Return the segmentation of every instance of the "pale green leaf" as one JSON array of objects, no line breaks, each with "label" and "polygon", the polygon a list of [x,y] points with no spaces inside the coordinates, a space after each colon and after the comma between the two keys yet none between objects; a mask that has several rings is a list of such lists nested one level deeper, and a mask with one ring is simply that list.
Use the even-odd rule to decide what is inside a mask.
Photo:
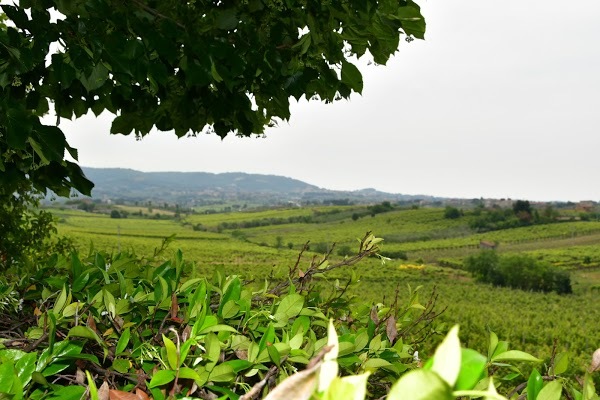
[{"label": "pale green leaf", "polygon": [[461,366],[461,350],[460,341],[458,335],[459,328],[456,324],[448,333],[436,350],[433,359],[433,364],[431,370],[438,373],[448,384],[448,385],[453,388],[460,372]]},{"label": "pale green leaf", "polygon": [[168,364],[171,369],[176,370],[179,366],[179,356],[177,348],[173,341],[167,337],[163,334],[162,336],[166,351],[167,355]]},{"label": "pale green leaf", "polygon": [[164,385],[174,380],[176,372],[171,370],[160,370],[153,375],[148,387],[151,388]]},{"label": "pale green leaf", "polygon": [[219,364],[214,367],[210,373],[209,380],[217,382],[227,382],[235,380],[236,374],[234,370],[232,366],[227,364]]},{"label": "pale green leaf", "polygon": [[544,386],[537,396],[536,400],[560,400],[562,392],[562,385],[560,381],[555,380],[551,382]]},{"label": "pale green leaf", "polygon": [[446,381],[433,371],[421,369],[417,369],[409,372],[402,376],[400,380],[393,385],[387,397],[387,400],[433,400],[448,400],[453,399],[451,390]]},{"label": "pale green leaf", "polygon": [[567,371],[568,367],[569,359],[568,353],[564,352],[557,354],[554,361],[554,371],[553,371],[555,375],[559,375],[562,374]]},{"label": "pale green leaf", "polygon": [[281,301],[274,316],[278,319],[289,319],[295,317],[301,313],[304,303],[304,298],[301,294],[294,293],[284,297]]},{"label": "pale green leaf", "polygon": [[494,356],[491,361],[495,362],[500,361],[517,361],[534,362],[538,363],[543,361],[527,353],[517,350],[506,351],[501,353]]}]

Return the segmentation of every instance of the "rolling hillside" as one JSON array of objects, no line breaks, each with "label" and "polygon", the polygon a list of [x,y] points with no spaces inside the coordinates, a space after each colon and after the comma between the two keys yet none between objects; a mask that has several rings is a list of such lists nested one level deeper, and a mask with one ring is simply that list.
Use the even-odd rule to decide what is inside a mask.
[{"label": "rolling hillside", "polygon": [[145,201],[177,203],[183,205],[194,205],[222,201],[233,201],[257,204],[272,204],[292,202],[340,202],[367,203],[385,201],[407,201],[419,199],[435,200],[430,196],[417,196],[385,193],[372,189],[365,189],[357,191],[336,191],[324,189],[295,179],[280,176],[240,173],[172,172],[142,172],[129,169],[113,168],[85,168],[84,172],[95,184],[92,194],[93,198],[133,201]]}]

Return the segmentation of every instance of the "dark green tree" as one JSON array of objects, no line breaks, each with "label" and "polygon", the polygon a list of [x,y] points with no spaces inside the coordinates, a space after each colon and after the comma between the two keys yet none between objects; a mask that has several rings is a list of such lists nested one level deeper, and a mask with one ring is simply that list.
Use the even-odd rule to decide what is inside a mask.
[{"label": "dark green tree", "polygon": [[112,210],[110,214],[110,217],[113,218],[121,218],[121,213],[117,210]]},{"label": "dark green tree", "polygon": [[461,215],[461,211],[458,209],[454,207],[450,206],[446,206],[444,212],[444,218],[449,219],[456,219],[460,217]]},{"label": "dark green tree", "polygon": [[[93,186],[76,164],[65,159],[65,151],[77,160],[77,152],[67,143],[59,125],[61,119],[77,118],[91,111],[97,115],[105,111],[115,114],[110,133],[145,135],[155,128],[161,131],[174,131],[177,136],[207,132],[223,137],[229,133],[245,136],[264,133],[265,127],[290,118],[289,97],[332,102],[363,90],[363,82],[360,70],[349,60],[369,52],[377,64],[385,64],[398,47],[401,39],[424,38],[425,24],[418,6],[412,0],[310,1],[292,2],[253,0],[241,2],[198,2],[171,0],[94,1],[23,0],[0,6],[8,21],[0,30],[0,188],[11,194],[22,180],[30,180],[38,190],[51,189],[60,195],[69,195],[72,188],[89,195]],[[41,119],[51,108],[57,113],[56,126],[44,124]],[[51,17],[51,8],[62,14],[58,19]]]},{"label": "dark green tree", "polygon": [[0,271],[5,272],[9,269],[16,276],[22,271],[37,266],[37,260],[42,259],[53,253],[64,253],[70,250],[71,246],[67,239],[56,237],[56,230],[52,214],[46,211],[35,209],[40,199],[31,188],[27,186],[27,182],[23,182],[24,187],[18,187],[15,193],[3,197],[0,207]]}]

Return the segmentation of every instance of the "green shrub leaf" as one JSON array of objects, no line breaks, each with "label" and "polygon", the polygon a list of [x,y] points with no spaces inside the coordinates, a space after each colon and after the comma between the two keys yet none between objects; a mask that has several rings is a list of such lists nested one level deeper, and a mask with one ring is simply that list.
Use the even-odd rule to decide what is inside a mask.
[{"label": "green shrub leaf", "polygon": [[209,380],[216,382],[226,382],[234,380],[236,376],[235,372],[231,365],[227,364],[219,364],[214,367],[210,373]]},{"label": "green shrub leaf", "polygon": [[535,369],[533,369],[528,380],[527,387],[527,400],[536,400],[539,393],[543,386],[543,380],[541,374]]},{"label": "green shrub leaf", "polygon": [[461,350],[460,341],[458,335],[459,328],[456,324],[448,333],[436,350],[433,359],[433,364],[431,370],[435,372],[447,382],[450,387],[453,387],[459,375],[461,368]]},{"label": "green shrub leaf", "polygon": [[280,321],[286,321],[300,314],[304,305],[304,298],[301,294],[293,293],[284,297],[281,301],[279,305],[275,314],[275,318]]},{"label": "green shrub leaf", "polygon": [[421,369],[417,369],[409,372],[402,376],[400,380],[393,385],[387,397],[387,400],[404,400],[408,399],[415,400],[429,400],[433,399],[440,400],[448,400],[453,399],[451,390],[446,381],[436,373],[432,371]]},{"label": "green shrub leaf", "polygon": [[560,400],[562,392],[562,385],[560,381],[555,380],[551,382],[544,386],[537,396],[536,400]]},{"label": "green shrub leaf", "polygon": [[568,353],[564,352],[557,354],[554,361],[554,365],[553,372],[555,375],[559,375],[564,373],[566,372],[568,368],[569,358]]},{"label": "green shrub leaf", "polygon": [[177,348],[173,341],[167,337],[163,334],[162,336],[166,351],[167,355],[168,364],[172,370],[176,370],[179,366],[179,357]]},{"label": "green shrub leaf", "polygon": [[482,377],[487,363],[487,358],[474,350],[463,348],[461,351],[461,358],[460,371],[455,384],[455,390],[469,390],[473,388]]},{"label": "green shrub leaf", "polygon": [[160,370],[155,373],[152,378],[148,386],[150,389],[155,387],[164,385],[174,380],[176,372],[172,370]]},{"label": "green shrub leaf", "polygon": [[117,355],[122,353],[126,348],[129,342],[131,333],[130,332],[130,328],[126,328],[122,333],[117,343],[116,347],[115,352]]},{"label": "green shrub leaf", "polygon": [[500,361],[517,361],[534,362],[538,363],[543,361],[527,353],[517,350],[509,350],[511,351],[506,351],[498,354],[493,357],[491,361],[495,362]]}]

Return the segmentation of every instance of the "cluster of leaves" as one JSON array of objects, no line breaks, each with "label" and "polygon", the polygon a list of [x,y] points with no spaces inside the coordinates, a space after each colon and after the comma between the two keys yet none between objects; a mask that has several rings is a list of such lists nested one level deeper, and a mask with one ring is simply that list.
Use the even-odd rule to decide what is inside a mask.
[{"label": "cluster of leaves", "polygon": [[[509,350],[507,342],[499,341],[496,335],[491,331],[487,357],[470,348],[462,348],[458,335],[458,326],[454,326],[448,333],[431,358],[420,368],[412,370],[403,375],[391,388],[386,397],[389,400],[411,399],[418,400],[449,400],[457,398],[483,398],[487,400],[506,400],[510,398],[533,400],[558,400],[564,398],[571,400],[589,400],[598,399],[590,373],[586,373],[581,384],[570,381],[559,376],[568,369],[568,353],[554,354],[548,369],[550,375],[543,376],[534,368],[526,381],[509,391],[506,397],[499,394],[497,389],[503,385],[496,383],[494,378],[502,368],[511,372],[503,378],[509,381],[524,374],[513,363],[538,363],[543,362],[529,354],[516,350]],[[359,400],[365,399],[365,385],[370,372],[356,376],[336,377],[337,369],[334,362],[337,351],[337,334],[330,324],[329,341],[333,355],[326,355],[321,369],[312,380],[319,380],[313,393],[301,390],[312,383],[303,375],[316,374],[308,370],[289,378],[280,385],[288,391],[295,388],[293,397],[272,397],[279,399],[307,400],[311,398],[324,399],[334,399],[341,398]],[[595,371],[600,364],[600,351],[597,360],[592,360],[590,372]],[[266,398],[271,400],[271,395],[277,393],[277,389]]]},{"label": "cluster of leaves", "polygon": [[[325,2],[306,0],[301,2],[252,0],[230,3],[133,0],[124,4],[108,0],[65,2],[60,0],[24,1],[0,6],[8,21],[0,27],[0,146],[0,184],[6,185],[29,179],[39,190],[49,189],[66,196],[72,187],[87,195],[93,186],[76,164],[64,159],[65,150],[77,161],[77,152],[69,146],[59,127],[44,125],[40,119],[52,106],[59,118],[77,118],[91,111],[97,115],[106,110],[115,115],[111,133],[146,135],[154,128],[163,131],[173,131],[180,137],[190,133],[213,132],[222,137],[230,133],[247,136],[264,132],[265,127],[290,117],[289,97],[334,101],[363,90],[362,74],[350,60],[369,52],[377,64],[385,64],[399,46],[401,36],[423,38],[425,25],[419,6],[411,0],[365,1],[332,0]],[[60,13],[58,18],[52,18],[51,11]]]},{"label": "cluster of leaves", "polygon": [[281,381],[309,363],[326,345],[327,322],[333,317],[340,335],[337,361],[345,375],[371,371],[370,393],[382,395],[401,374],[417,366],[413,354],[416,345],[432,332],[431,323],[438,314],[434,311],[435,297],[423,305],[419,302],[419,290],[411,290],[408,303],[351,307],[352,300],[345,290],[359,278],[353,275],[346,284],[323,280],[328,272],[374,254],[379,240],[368,234],[363,239],[358,253],[336,264],[329,261],[328,256],[313,258],[303,272],[298,264],[291,268],[288,280],[253,286],[238,276],[225,276],[217,270],[212,279],[183,277],[193,269],[178,251],[172,260],[158,264],[126,254],[108,255],[95,252],[83,258],[74,252],[68,257],[54,255],[32,275],[24,275],[17,284],[19,297],[23,300],[23,311],[6,313],[0,321],[1,346],[0,355],[0,391],[14,398],[51,399],[81,398],[87,391],[93,397],[103,390],[115,399],[136,392],[158,399],[191,395],[202,397],[218,394],[224,398],[238,399],[256,384]]},{"label": "cluster of leaves", "polygon": [[57,238],[53,215],[46,211],[37,209],[39,194],[26,183],[21,183],[16,192],[7,192],[0,187],[0,242],[0,271],[10,275],[19,275],[22,271],[33,267],[37,260],[47,257],[54,252],[63,254],[69,251],[71,247],[69,240],[65,238]]},{"label": "cluster of leaves", "polygon": [[500,256],[493,250],[484,250],[479,253],[468,257],[464,262],[465,268],[472,273],[477,280],[497,286],[504,286],[526,290],[547,292],[554,291],[560,294],[572,293],[570,274],[566,271],[555,267],[547,263],[526,255],[510,255]]}]

